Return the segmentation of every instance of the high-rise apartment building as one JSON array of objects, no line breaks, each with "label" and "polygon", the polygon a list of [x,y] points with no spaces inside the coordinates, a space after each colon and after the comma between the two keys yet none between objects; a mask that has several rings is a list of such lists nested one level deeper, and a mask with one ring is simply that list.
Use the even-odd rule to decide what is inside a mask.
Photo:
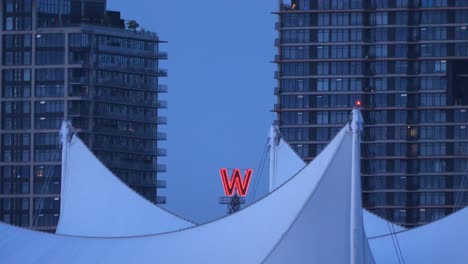
[{"label": "high-rise apartment building", "polygon": [[366,125],[362,153],[362,166],[363,202],[365,208],[396,223],[409,227],[421,225],[441,218],[468,204],[468,0],[284,0],[279,3],[277,30],[279,36],[275,43],[278,47],[278,55],[274,58],[279,67],[274,77],[278,80],[278,87],[274,90],[278,100],[275,109],[282,134],[304,160],[309,161],[317,155],[348,119],[350,109],[357,104],[361,107]]},{"label": "high-rise apartment building", "polygon": [[158,157],[166,155],[166,150],[158,148],[158,140],[166,140],[166,135],[157,131],[159,126],[166,123],[166,118],[158,116],[158,109],[167,107],[166,102],[159,100],[159,93],[167,92],[167,87],[159,84],[159,77],[167,77],[167,72],[159,68],[159,61],[167,58],[167,54],[159,51],[160,40],[156,34],[132,28],[126,29],[119,12],[106,11],[106,0],[0,0],[0,45],[1,55],[0,78],[1,82],[0,111],[0,220],[15,225],[49,231],[54,230],[59,216],[60,200],[61,154],[58,144],[58,131],[64,118],[70,120],[80,137],[105,165],[136,191],[154,203],[165,203],[165,196],[158,196],[157,189],[165,187],[165,181],[158,180],[157,173],[165,171],[165,166],[158,163]]}]

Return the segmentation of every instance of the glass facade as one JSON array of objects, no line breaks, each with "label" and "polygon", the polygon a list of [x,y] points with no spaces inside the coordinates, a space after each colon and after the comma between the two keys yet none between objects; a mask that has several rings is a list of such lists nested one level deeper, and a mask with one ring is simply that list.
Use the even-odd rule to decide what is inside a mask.
[{"label": "glass facade", "polygon": [[464,179],[468,171],[468,111],[468,8],[467,1],[449,0],[318,0],[280,0],[277,25],[278,38],[275,42],[279,54],[274,58],[279,67],[274,77],[278,80],[278,87],[274,90],[278,100],[275,109],[279,125],[284,137],[305,161],[311,161],[347,121],[349,112],[359,100],[366,125],[363,144],[361,172],[362,176],[364,208],[396,223],[410,227],[434,221],[468,205],[468,187]]},{"label": "glass facade", "polygon": [[160,40],[155,33],[126,30],[118,12],[105,11],[105,0],[0,0],[3,10],[3,26],[0,32],[1,61],[0,70],[1,89],[0,100],[0,220],[10,224],[48,231],[54,231],[60,214],[61,154],[58,144],[58,132],[64,118],[70,120],[81,138],[100,160],[122,180],[148,200],[155,203],[165,203],[165,196],[158,196],[158,188],[165,188],[166,182],[158,179],[158,173],[165,172],[165,165],[158,163],[161,157],[166,156],[166,150],[159,147],[159,141],[166,139],[166,134],[158,131],[159,127],[167,123],[166,118],[158,115],[159,109],[167,107],[167,102],[159,100],[160,93],[167,92],[167,87],[159,83],[159,78],[167,76],[167,72],[159,67],[160,60],[167,59],[167,54],[159,51]]}]

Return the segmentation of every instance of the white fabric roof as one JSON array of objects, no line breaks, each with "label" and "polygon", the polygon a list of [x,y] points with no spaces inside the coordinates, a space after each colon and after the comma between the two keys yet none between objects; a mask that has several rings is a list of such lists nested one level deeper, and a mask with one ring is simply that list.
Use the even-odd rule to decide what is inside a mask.
[{"label": "white fabric roof", "polygon": [[[362,221],[356,225],[357,241],[350,241],[350,208],[351,156],[353,152],[350,129],[346,126],[318,157],[288,181],[264,198],[237,213],[210,223],[163,234],[113,238],[92,238],[41,233],[0,224],[0,254],[3,263],[16,263],[21,264],[40,263],[170,263],[286,263],[349,263],[352,243],[358,250],[359,254],[357,263],[374,263],[362,227]],[[100,202],[84,195],[76,194],[69,196],[68,192],[73,192],[73,179],[67,179],[65,205],[68,223],[75,221],[102,221],[95,217],[90,217],[69,211],[68,203],[76,203],[74,207],[82,212],[95,202]],[[83,163],[74,160],[71,150],[69,170],[79,170],[83,173],[92,173],[81,166],[97,168],[99,162],[86,158]],[[125,228],[132,228],[129,221],[142,221],[131,217],[126,223],[105,215],[100,215],[111,222],[116,220],[123,233]],[[138,207],[143,206],[133,201],[129,204],[123,203],[125,209],[120,208],[120,214],[111,211],[114,217],[128,217],[126,211],[134,205]],[[84,145],[75,138],[72,142],[78,151],[85,152]],[[104,199],[103,206],[117,201],[100,197]],[[93,188],[77,181],[81,188]],[[124,191],[119,184],[111,183],[116,188]],[[79,204],[78,198],[83,199],[83,209]],[[113,196],[118,192],[108,194]]]},{"label": "white fabric roof", "polygon": [[[270,158],[270,169],[274,169],[275,172],[270,171],[270,178],[274,177],[276,179],[270,179],[270,191],[273,190],[294,176],[296,172],[302,169],[306,164],[297,154],[288,143],[284,141],[279,133],[279,129],[273,128],[272,130],[279,134],[269,136],[279,137],[279,140],[274,140],[270,142],[279,142],[269,149],[275,152]],[[372,237],[390,234],[391,232],[391,227],[398,232],[406,229],[402,227],[389,222],[363,209],[364,226],[368,237]]]},{"label": "white fabric roof", "polygon": [[[468,228],[465,226],[468,221],[468,207],[441,220],[416,228],[408,230],[400,226],[391,223],[363,209],[364,227],[369,240],[370,248],[377,264],[389,264],[400,263],[398,255],[400,251],[403,258],[406,263],[450,263],[459,264],[468,262],[468,251],[466,251],[465,241],[468,236]],[[300,158],[291,148],[287,143],[281,140],[278,147],[276,159],[278,164],[286,164],[284,167],[280,166],[276,166],[278,171],[282,171],[281,174],[289,176],[277,179],[287,180],[299,169],[300,165],[291,166],[291,164],[298,164]],[[393,238],[391,232],[396,232]],[[281,180],[275,183],[282,184]]]},{"label": "white fabric roof", "polygon": [[159,233],[172,231],[193,226],[193,224],[174,215],[148,201],[132,190],[102,164],[78,137],[74,136],[68,144],[67,158],[68,162],[64,169],[63,189],[61,199],[61,212],[57,230],[58,234],[81,236],[108,237],[133,236]]},{"label": "white fabric roof", "polygon": [[[269,190],[271,191],[275,189],[291,178],[293,175],[303,168],[306,164],[295,152],[288,143],[287,143],[280,137],[279,142],[276,146],[272,147],[270,145],[270,151],[276,152],[270,154],[270,162],[274,162],[270,165],[270,169],[274,169],[274,173],[270,170],[270,177],[275,179],[270,179],[270,183]],[[272,161],[275,160],[276,162]]]},{"label": "white fabric roof", "polygon": [[[411,229],[407,231],[398,232],[396,236],[401,252],[406,263],[446,263],[457,264],[468,263],[468,251],[466,245],[466,239],[468,236],[468,229],[467,225],[468,219],[468,209],[466,208],[442,219],[420,227]],[[369,237],[369,241],[377,263],[386,264],[398,263],[396,251],[392,240],[392,236],[388,235],[381,237]]]}]

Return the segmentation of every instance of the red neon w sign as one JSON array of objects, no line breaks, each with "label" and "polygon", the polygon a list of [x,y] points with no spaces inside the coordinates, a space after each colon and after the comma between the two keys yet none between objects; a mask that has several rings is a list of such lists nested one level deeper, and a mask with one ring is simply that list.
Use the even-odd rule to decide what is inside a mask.
[{"label": "red neon w sign", "polygon": [[228,179],[228,170],[224,168],[220,170],[220,174],[222,181],[225,195],[228,196],[233,196],[235,190],[239,196],[246,196],[248,192],[248,189],[253,171],[252,169],[247,169],[245,173],[244,179],[242,181],[241,173],[239,169],[234,169],[231,179]]}]

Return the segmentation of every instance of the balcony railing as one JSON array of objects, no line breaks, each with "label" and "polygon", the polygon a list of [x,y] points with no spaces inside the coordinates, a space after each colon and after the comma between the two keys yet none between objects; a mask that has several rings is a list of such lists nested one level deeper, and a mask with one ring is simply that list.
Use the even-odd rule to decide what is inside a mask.
[{"label": "balcony railing", "polygon": [[157,92],[160,93],[167,93],[168,91],[168,86],[166,85],[158,85]]},{"label": "balcony railing", "polygon": [[157,54],[159,59],[162,60],[167,60],[168,58],[168,53],[166,52],[158,52]]},{"label": "balcony railing", "polygon": [[168,59],[168,53],[166,52],[156,52],[152,50],[144,50],[132,49],[120,47],[113,46],[99,45],[98,48],[99,51],[108,52],[114,53],[131,55],[138,56],[146,56],[161,59],[159,60],[164,60]]},{"label": "balcony railing", "polygon": [[274,42],[275,47],[276,46],[279,46],[281,44],[280,39],[276,38]]},{"label": "balcony railing", "polygon": [[137,170],[157,171],[158,167],[158,165],[154,164],[139,162],[126,162],[110,161],[102,160],[103,163],[107,166],[111,168],[121,168]]},{"label": "balcony railing", "polygon": [[159,140],[163,141],[167,140],[167,135],[166,133],[158,132],[157,135],[157,140]]},{"label": "balcony railing", "polygon": [[108,70],[121,71],[126,71],[138,73],[143,73],[154,74],[160,77],[166,77],[169,75],[168,74],[167,70],[163,69],[157,69],[146,67],[137,67],[126,65],[109,64],[99,63],[95,63],[95,67],[104,69]]},{"label": "balcony railing", "polygon": [[166,172],[167,170],[167,166],[164,164],[157,164],[157,172]]},{"label": "balcony railing", "polygon": [[69,81],[70,84],[85,84],[89,83],[89,78],[87,77],[71,77]]},{"label": "balcony railing", "polygon": [[157,101],[157,107],[161,109],[166,109],[168,106],[168,102],[166,101],[161,100]]},{"label": "balcony railing", "polygon": [[158,91],[159,87],[154,84],[134,83],[127,83],[123,82],[120,80],[107,80],[103,81],[98,81],[97,84],[98,85],[110,86],[126,88],[134,88],[138,89],[154,91]]},{"label": "balcony railing", "polygon": [[161,77],[167,77],[168,76],[168,72],[169,71],[165,70],[160,69],[158,73],[158,76]]},{"label": "balcony railing", "polygon": [[157,180],[156,184],[156,188],[158,188],[163,189],[167,187],[167,184],[165,180]]},{"label": "balcony railing", "polygon": [[167,151],[166,149],[158,148],[156,154],[157,152],[157,156],[167,156]]},{"label": "balcony railing", "polygon": [[162,117],[149,115],[145,116],[145,115],[134,114],[124,113],[108,112],[104,112],[96,111],[95,114],[96,116],[105,117],[113,119],[123,120],[134,121],[145,122],[161,124],[167,124],[167,119],[166,117]]},{"label": "balcony railing", "polygon": [[280,111],[281,109],[281,105],[279,104],[275,104],[274,107],[274,111]]},{"label": "balcony railing", "polygon": [[93,129],[97,132],[113,135],[129,135],[154,139],[158,134],[157,132],[145,131],[141,131],[135,130],[131,128],[124,130],[118,128],[104,127],[100,127],[98,126]]},{"label": "balcony railing", "polygon": [[167,200],[165,196],[157,196],[156,199],[156,204],[166,204]]},{"label": "balcony railing", "polygon": [[[146,98],[138,97],[127,97],[107,96],[95,96],[94,99],[98,101],[111,102],[123,104],[137,104],[141,106],[152,107],[159,107],[159,105],[160,101],[155,100]],[[167,104],[166,103],[166,107],[160,107],[163,108],[167,108]]]},{"label": "balcony railing", "polygon": [[167,150],[164,149],[160,149],[152,147],[143,147],[143,148],[136,146],[126,146],[110,144],[106,144],[101,142],[96,142],[94,146],[96,149],[100,149],[109,151],[122,152],[128,152],[139,153],[149,155],[163,156],[167,156]]},{"label": "balcony railing", "polygon": [[274,90],[274,95],[279,95],[281,93],[281,89],[279,87],[275,87]]}]

